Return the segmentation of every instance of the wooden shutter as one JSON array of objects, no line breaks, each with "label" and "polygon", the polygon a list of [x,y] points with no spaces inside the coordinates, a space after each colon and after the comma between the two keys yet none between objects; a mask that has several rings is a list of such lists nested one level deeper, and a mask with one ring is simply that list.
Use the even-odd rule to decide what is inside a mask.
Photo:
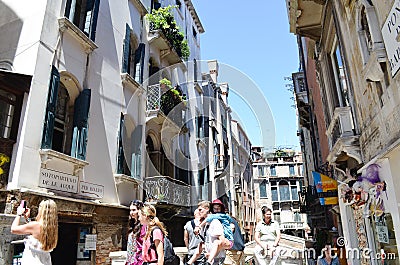
[{"label": "wooden shutter", "polygon": [[87,131],[88,129],[88,118],[90,105],[91,91],[90,89],[84,89],[80,94],[75,101],[74,108],[73,135],[71,151],[71,156],[85,161],[86,155]]},{"label": "wooden shutter", "polygon": [[126,24],[126,30],[124,43],[123,48],[123,58],[122,69],[122,73],[129,73],[128,70],[129,72],[130,50],[130,38],[131,30],[128,24]]},{"label": "wooden shutter", "polygon": [[52,142],[54,126],[55,116],[55,112],[57,101],[58,91],[59,87],[60,77],[59,73],[56,67],[52,66],[48,95],[46,111],[45,123],[44,124],[42,140],[42,144],[41,149],[52,149]]},{"label": "wooden shutter", "polygon": [[95,41],[96,32],[98,16],[99,10],[100,0],[94,0],[93,8],[92,11],[92,15],[90,27],[90,36],[89,36],[92,41]]},{"label": "wooden shutter", "polygon": [[141,84],[143,83],[143,74],[144,68],[145,50],[145,45],[144,43],[140,43],[136,51],[135,52],[135,75],[134,77],[135,81]]},{"label": "wooden shutter", "polygon": [[132,157],[131,174],[134,178],[141,179],[141,161],[142,141],[142,133],[143,125],[138,125],[136,127],[132,133],[131,137],[132,145]]},{"label": "wooden shutter", "polygon": [[117,169],[117,173],[119,174],[123,174],[124,172],[124,155],[123,140],[124,130],[124,116],[121,112],[119,129],[118,142],[118,150]]}]

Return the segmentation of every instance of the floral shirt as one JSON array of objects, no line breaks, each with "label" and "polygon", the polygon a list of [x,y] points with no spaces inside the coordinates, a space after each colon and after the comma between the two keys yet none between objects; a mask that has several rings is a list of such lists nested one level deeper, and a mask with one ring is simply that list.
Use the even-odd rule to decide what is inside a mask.
[{"label": "floral shirt", "polygon": [[133,232],[130,233],[128,237],[127,248],[127,254],[126,265],[142,265],[143,261],[142,257],[143,239],[144,236],[146,232],[146,226],[142,226],[140,233],[139,238],[134,238]]}]

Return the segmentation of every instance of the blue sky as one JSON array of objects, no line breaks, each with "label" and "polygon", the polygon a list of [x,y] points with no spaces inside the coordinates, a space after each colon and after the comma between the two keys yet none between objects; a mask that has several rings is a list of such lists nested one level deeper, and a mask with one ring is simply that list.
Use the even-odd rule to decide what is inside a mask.
[{"label": "blue sky", "polygon": [[[297,72],[299,67],[297,46],[295,36],[289,32],[289,26],[286,9],[286,4],[284,0],[261,1],[251,0],[247,1],[207,0],[192,0],[206,33],[200,34],[201,56],[202,60],[209,60],[216,59],[220,62],[240,71],[247,80],[252,80],[261,90],[268,104],[265,113],[261,111],[254,112],[236,93],[229,93],[229,103],[233,111],[233,115],[243,124],[253,145],[265,145],[263,138],[271,136],[263,134],[259,123],[266,122],[264,118],[268,112],[268,105],[271,110],[275,126],[275,145],[291,147],[299,150],[299,141],[296,135],[297,130],[296,113],[292,106],[295,102],[290,98],[294,95],[284,86],[290,82],[283,78],[290,76],[292,72]],[[244,87],[231,76],[224,76],[220,74],[218,82],[229,82],[231,89],[238,91],[237,87]],[[251,91],[242,96],[246,98]],[[203,72],[207,69],[203,68]]]}]

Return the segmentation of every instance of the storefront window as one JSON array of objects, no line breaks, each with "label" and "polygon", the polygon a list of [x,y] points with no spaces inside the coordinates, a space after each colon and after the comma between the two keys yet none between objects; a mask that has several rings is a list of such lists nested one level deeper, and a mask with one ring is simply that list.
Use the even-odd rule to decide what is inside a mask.
[{"label": "storefront window", "polygon": [[390,265],[399,264],[399,260],[394,229],[392,217],[390,213],[385,213],[384,215],[380,216],[373,215],[370,219],[371,225],[373,229],[376,244],[375,245],[375,250],[378,256],[380,252],[380,258],[382,262],[381,264]]}]

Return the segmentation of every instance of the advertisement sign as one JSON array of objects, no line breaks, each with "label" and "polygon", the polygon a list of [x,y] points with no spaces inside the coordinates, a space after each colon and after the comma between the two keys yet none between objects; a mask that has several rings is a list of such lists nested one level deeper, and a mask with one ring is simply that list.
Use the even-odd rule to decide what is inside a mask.
[{"label": "advertisement sign", "polygon": [[320,200],[320,204],[323,205],[337,205],[338,203],[338,185],[337,181],[327,176],[320,173],[316,172],[313,171],[312,173],[318,196]]},{"label": "advertisement sign", "polygon": [[84,246],[85,250],[96,250],[97,235],[95,234],[87,234],[85,239],[85,243]]}]

